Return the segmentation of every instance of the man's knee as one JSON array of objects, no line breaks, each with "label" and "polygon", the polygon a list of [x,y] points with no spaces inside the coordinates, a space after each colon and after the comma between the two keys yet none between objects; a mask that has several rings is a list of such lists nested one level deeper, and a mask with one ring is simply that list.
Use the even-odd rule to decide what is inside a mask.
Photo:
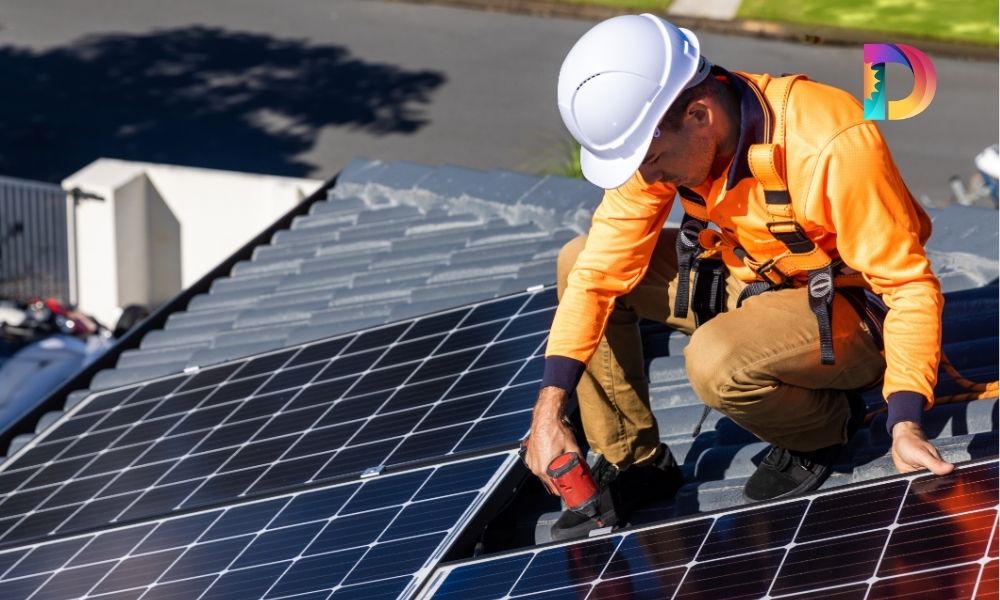
[{"label": "man's knee", "polygon": [[571,240],[564,245],[559,253],[557,261],[557,294],[560,299],[567,285],[569,274],[576,262],[577,258],[584,247],[587,239],[587,235],[583,234]]},{"label": "man's knee", "polygon": [[724,329],[706,324],[695,331],[684,351],[687,374],[693,388],[700,399],[707,405],[719,411],[727,391],[732,389],[735,372],[733,354],[738,349],[733,347],[732,339],[726,335]]}]

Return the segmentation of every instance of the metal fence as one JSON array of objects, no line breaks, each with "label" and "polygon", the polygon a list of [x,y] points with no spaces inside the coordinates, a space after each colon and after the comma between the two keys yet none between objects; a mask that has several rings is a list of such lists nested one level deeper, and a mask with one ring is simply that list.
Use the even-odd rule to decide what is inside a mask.
[{"label": "metal fence", "polygon": [[70,259],[67,217],[67,194],[57,185],[32,181],[0,177],[0,297],[20,301],[41,297],[55,297],[65,302],[70,302]]}]

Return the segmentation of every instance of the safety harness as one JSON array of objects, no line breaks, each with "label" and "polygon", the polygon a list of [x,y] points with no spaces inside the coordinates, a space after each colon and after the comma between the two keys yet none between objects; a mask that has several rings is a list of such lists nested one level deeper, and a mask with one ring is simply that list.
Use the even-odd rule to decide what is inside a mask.
[{"label": "safety harness", "polygon": [[[675,316],[682,318],[688,314],[689,304],[694,304],[696,326],[722,311],[725,273],[720,253],[732,251],[758,279],[745,287],[738,300],[738,305],[751,296],[787,286],[794,275],[806,272],[810,307],[818,323],[822,364],[833,364],[835,360],[832,341],[831,308],[834,295],[834,272],[841,265],[810,239],[795,217],[790,196],[784,176],[785,118],[788,97],[792,84],[805,75],[792,75],[773,79],[766,88],[764,106],[771,105],[774,119],[773,135],[768,121],[771,115],[765,110],[765,142],[750,146],[747,157],[751,172],[764,189],[766,210],[769,216],[767,228],[771,235],[785,246],[785,251],[766,261],[756,261],[728,235],[708,228],[709,218],[704,198],[686,188],[680,188],[679,193],[685,213],[677,240],[678,272],[678,291],[675,303]],[[693,300],[689,300],[688,291],[692,269],[695,273]],[[750,85],[760,101],[760,91]],[[702,290],[709,290],[708,298],[704,298]],[[706,274],[711,276],[711,281],[703,281]]]}]

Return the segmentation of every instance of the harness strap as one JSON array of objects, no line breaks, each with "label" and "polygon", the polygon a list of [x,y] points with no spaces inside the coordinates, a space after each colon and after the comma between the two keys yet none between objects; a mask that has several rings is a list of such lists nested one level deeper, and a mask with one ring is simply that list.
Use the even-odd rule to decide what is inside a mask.
[{"label": "harness strap", "polygon": [[676,241],[676,249],[678,268],[678,287],[675,300],[674,311],[674,316],[678,318],[684,318],[688,315],[690,300],[689,292],[690,286],[690,272],[696,256],[700,250],[698,244],[698,234],[704,227],[703,223],[685,213]]},{"label": "harness strap", "polygon": [[833,347],[832,324],[831,310],[835,287],[834,286],[832,269],[829,265],[821,269],[817,269],[810,272],[808,281],[809,305],[816,318],[820,337],[821,363],[825,365],[831,365],[835,363],[835,359]]},{"label": "harness strap", "polygon": [[678,288],[674,304],[674,317],[679,318],[685,318],[689,312],[690,300],[690,278],[691,270],[701,250],[699,243],[699,235],[707,226],[707,211],[703,199],[693,192],[685,188],[680,188],[678,192],[681,198],[685,211],[681,226],[676,240],[676,251],[678,267]]},{"label": "harness strap", "polygon": [[792,76],[772,79],[764,93],[773,111],[774,125],[773,133],[764,143],[752,145],[748,151],[748,162],[751,172],[764,188],[765,204],[769,217],[767,227],[772,236],[787,248],[787,252],[772,259],[754,270],[764,279],[763,286],[750,284],[741,295],[739,300],[785,284],[787,274],[804,271],[808,273],[808,288],[810,308],[816,317],[820,338],[821,360],[823,364],[834,364],[835,359],[832,338],[831,311],[835,289],[833,276],[832,259],[810,239],[795,218],[791,197],[784,177],[785,169],[784,156],[787,101],[792,84],[803,76]]}]

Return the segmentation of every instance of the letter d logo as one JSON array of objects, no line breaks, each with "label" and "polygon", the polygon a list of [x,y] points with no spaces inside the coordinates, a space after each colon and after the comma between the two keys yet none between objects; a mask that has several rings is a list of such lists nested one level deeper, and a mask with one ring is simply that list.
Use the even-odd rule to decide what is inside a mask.
[{"label": "letter d logo", "polygon": [[[921,51],[911,46],[903,44],[864,44],[864,118],[870,120],[900,120],[910,118],[922,112],[931,102],[935,94],[937,85],[935,69],[930,59]],[[888,100],[886,92],[885,63],[896,63],[905,66],[913,73],[914,79],[913,89],[907,97],[901,100]]]}]

